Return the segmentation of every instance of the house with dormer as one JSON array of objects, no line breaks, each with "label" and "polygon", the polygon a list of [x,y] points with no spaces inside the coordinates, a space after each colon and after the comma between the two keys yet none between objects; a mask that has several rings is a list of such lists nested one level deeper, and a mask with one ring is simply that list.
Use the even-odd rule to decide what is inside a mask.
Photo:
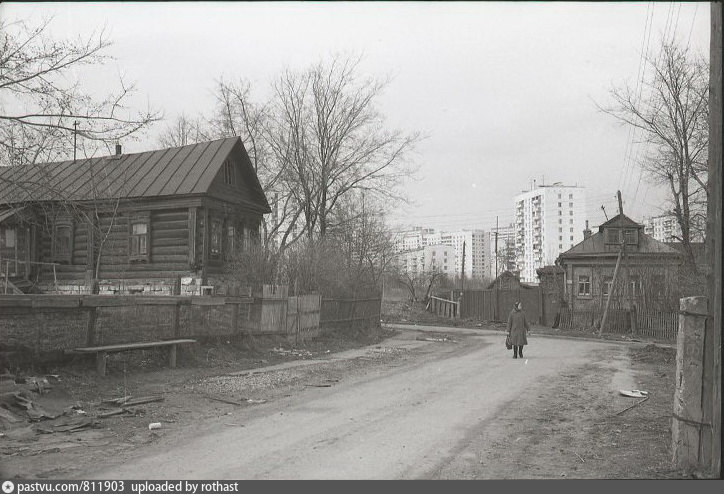
[{"label": "house with dormer", "polygon": [[270,212],[270,207],[242,142],[238,137],[138,153],[123,154],[119,145],[114,155],[53,163],[0,167],[0,270],[4,282],[27,291],[58,293],[89,293],[94,283],[99,293],[171,293],[178,293],[181,279],[185,287],[215,286],[228,270],[234,254],[259,242],[259,230],[263,215]]},{"label": "house with dormer", "polygon": [[[679,251],[645,233],[643,224],[639,224],[622,213],[601,224],[595,234],[586,228],[583,240],[558,256],[556,263],[563,271],[565,300],[570,310],[587,310],[598,311],[605,306],[607,299],[611,293],[611,307],[618,309],[642,308],[658,310],[675,308],[678,302],[677,283],[678,271],[684,259]],[[619,269],[614,281],[614,275],[618,263]]]}]

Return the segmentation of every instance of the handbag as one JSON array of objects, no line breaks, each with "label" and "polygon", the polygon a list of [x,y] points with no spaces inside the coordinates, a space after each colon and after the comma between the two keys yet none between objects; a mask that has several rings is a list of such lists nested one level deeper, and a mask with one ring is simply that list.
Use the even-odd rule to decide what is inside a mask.
[{"label": "handbag", "polygon": [[510,335],[507,335],[506,339],[505,344],[507,350],[511,350],[512,349],[512,345],[510,339]]}]

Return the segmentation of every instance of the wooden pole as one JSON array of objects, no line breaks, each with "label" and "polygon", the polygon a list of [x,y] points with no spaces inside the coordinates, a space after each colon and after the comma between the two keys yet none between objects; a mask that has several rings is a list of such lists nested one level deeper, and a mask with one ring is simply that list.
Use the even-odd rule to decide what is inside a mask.
[{"label": "wooden pole", "polygon": [[[620,248],[615,268],[611,285],[600,325],[598,334],[601,336],[607,318],[611,300],[615,288],[619,270],[625,247],[625,236],[623,230],[620,230]],[[617,195],[620,215],[623,216],[623,212],[621,192],[617,190]]]},{"label": "wooden pole", "polygon": [[465,261],[466,247],[466,243],[464,240],[463,245],[462,254],[461,275],[461,294],[464,290],[465,268]]}]

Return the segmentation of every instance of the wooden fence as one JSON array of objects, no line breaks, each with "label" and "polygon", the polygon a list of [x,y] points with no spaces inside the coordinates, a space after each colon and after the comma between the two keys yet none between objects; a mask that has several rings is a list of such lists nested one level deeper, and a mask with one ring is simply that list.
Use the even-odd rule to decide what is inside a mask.
[{"label": "wooden fence", "polygon": [[428,308],[429,311],[435,314],[443,317],[456,318],[460,318],[460,303],[454,301],[432,296],[429,303]]},{"label": "wooden fence", "polygon": [[677,336],[679,324],[679,315],[677,311],[663,312],[651,312],[639,311],[636,315],[636,332],[641,335],[675,340]]},{"label": "wooden fence", "polygon": [[[633,336],[643,336],[671,340],[675,340],[678,332],[678,311],[638,311],[631,309],[611,309],[608,314],[603,333],[624,334],[629,334]],[[560,313],[559,327],[563,329],[598,329],[600,324],[603,312],[601,309],[590,309],[586,310],[563,308]]]},{"label": "wooden fence", "polygon": [[322,328],[327,328],[344,326],[351,329],[358,328],[379,327],[381,318],[381,298],[369,298],[365,299],[322,299],[321,303],[320,324]]},{"label": "wooden fence", "polygon": [[295,335],[297,339],[305,339],[318,336],[320,332],[320,312],[322,300],[320,295],[313,294],[288,297],[287,313],[286,320],[287,327],[286,331],[287,335]]}]

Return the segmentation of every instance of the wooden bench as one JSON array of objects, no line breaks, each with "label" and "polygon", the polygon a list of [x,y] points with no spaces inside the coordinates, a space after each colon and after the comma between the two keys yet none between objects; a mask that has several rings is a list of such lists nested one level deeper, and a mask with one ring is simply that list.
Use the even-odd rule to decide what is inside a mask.
[{"label": "wooden bench", "polygon": [[167,346],[169,347],[169,367],[176,368],[177,345],[184,344],[195,343],[198,341],[191,339],[177,339],[161,341],[123,344],[77,348],[72,351],[82,353],[96,353],[96,366],[98,374],[102,376],[106,375],[106,358],[108,353]]}]

